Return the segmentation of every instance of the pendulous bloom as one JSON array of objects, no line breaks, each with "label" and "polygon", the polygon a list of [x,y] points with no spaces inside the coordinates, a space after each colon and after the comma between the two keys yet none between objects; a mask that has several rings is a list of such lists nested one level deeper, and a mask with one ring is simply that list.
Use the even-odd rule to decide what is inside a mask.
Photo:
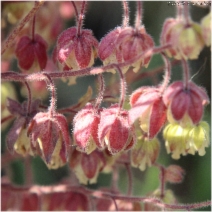
[{"label": "pendulous bloom", "polygon": [[84,68],[90,67],[94,64],[94,60],[97,56],[98,41],[94,37],[91,30],[86,29],[82,29],[79,35],[78,32],[77,27],[71,27],[61,33],[58,38],[57,43],[56,49],[54,50],[54,54],[53,56],[55,61],[58,61],[62,66],[63,70],[72,70],[70,69],[76,70]]},{"label": "pendulous bloom", "polygon": [[65,117],[61,114],[56,113],[51,116],[49,112],[38,112],[31,121],[28,128],[28,132],[27,132],[30,137],[31,142],[33,146],[34,146],[38,145],[42,154],[44,160],[47,165],[49,169],[55,169],[61,166],[65,165],[68,155],[68,151],[71,140],[69,134],[68,125]]},{"label": "pendulous bloom", "polygon": [[154,138],[159,132],[164,125],[166,121],[166,113],[167,109],[163,101],[162,95],[160,91],[160,88],[154,87],[144,86],[140,88],[139,88],[133,92],[130,98],[130,102],[131,108],[129,111],[129,115],[131,123],[134,123],[139,117],[140,125],[141,129],[145,132],[146,132],[148,137],[150,140]]},{"label": "pendulous bloom", "polygon": [[36,34],[35,35],[33,39],[32,39],[27,36],[25,36],[21,37],[18,43],[15,51],[16,57],[17,57],[19,66],[22,70],[27,71],[31,70],[35,71],[39,71],[45,69],[47,62],[47,48],[48,46],[46,42],[40,35]]},{"label": "pendulous bloom", "polygon": [[100,121],[99,125],[98,132],[99,141],[102,147],[108,146],[107,147],[111,154],[115,154],[123,150],[127,150],[131,148],[136,142],[136,139],[134,131],[133,126],[131,126],[129,120],[128,111],[121,109],[120,108],[118,104],[115,104],[110,107],[106,109],[103,109],[100,114]]},{"label": "pendulous bloom", "polygon": [[98,113],[98,109],[94,108],[93,104],[87,103],[85,107],[77,113],[73,120],[74,126],[73,134],[77,147],[78,150],[86,153],[89,154],[97,148],[95,147],[101,148],[98,137],[98,126],[100,121],[100,117]]},{"label": "pendulous bloom", "polygon": [[168,124],[165,128],[163,132],[163,136],[165,140],[165,145],[168,153],[172,153],[172,158],[175,159],[179,159],[181,154],[184,155],[190,154],[194,155],[197,151],[201,157],[202,156],[205,155],[205,148],[209,146],[209,125],[205,122],[203,121],[201,122],[195,126],[191,126],[183,127],[177,124]]},{"label": "pendulous bloom", "polygon": [[188,25],[184,19],[178,19],[168,18],[164,23],[161,35],[161,44],[163,45],[167,44],[171,44],[171,47],[167,50],[165,51],[168,57],[173,57],[178,60],[183,59],[187,60],[190,59],[197,59],[200,53],[204,46],[204,42],[201,33],[201,28],[199,24],[191,21]]},{"label": "pendulous bloom", "polygon": [[166,90],[163,96],[164,103],[165,103],[168,108],[168,110],[167,117],[170,123],[175,124],[173,123],[178,123],[182,126],[186,126],[198,124],[201,120],[203,115],[204,110],[204,106],[208,104],[209,103],[209,99],[205,90],[201,87],[190,81],[186,87],[182,81],[177,81],[173,83],[166,89]]}]

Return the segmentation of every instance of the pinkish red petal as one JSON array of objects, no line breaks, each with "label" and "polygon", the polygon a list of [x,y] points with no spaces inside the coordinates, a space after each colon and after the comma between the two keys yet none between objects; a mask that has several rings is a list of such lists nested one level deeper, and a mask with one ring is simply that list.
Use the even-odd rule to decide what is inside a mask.
[{"label": "pinkish red petal", "polygon": [[187,112],[189,105],[190,99],[189,94],[182,90],[181,93],[179,90],[178,94],[177,92],[173,99],[171,103],[171,112],[174,118],[174,119],[179,120],[181,120],[186,112]]},{"label": "pinkish red petal", "polygon": [[81,164],[82,166],[82,170],[83,168],[84,173],[88,179],[92,179],[95,175],[97,171],[99,160],[99,159],[96,154],[90,153],[92,154],[86,155],[88,154],[82,154]]},{"label": "pinkish red petal", "polygon": [[166,121],[166,109],[167,109],[163,102],[162,98],[158,98],[153,104],[150,117],[150,126],[148,135],[149,139],[153,139],[159,132],[165,123]]}]

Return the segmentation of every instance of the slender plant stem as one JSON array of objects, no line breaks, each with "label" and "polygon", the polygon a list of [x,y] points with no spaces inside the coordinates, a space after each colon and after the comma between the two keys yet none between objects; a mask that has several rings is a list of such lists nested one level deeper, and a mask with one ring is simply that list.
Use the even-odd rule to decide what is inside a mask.
[{"label": "slender plant stem", "polygon": [[185,204],[168,204],[164,203],[159,199],[152,197],[132,197],[134,196],[129,197],[128,195],[117,195],[112,193],[99,190],[99,191],[88,189],[84,187],[78,186],[72,186],[69,184],[63,185],[41,186],[34,185],[29,187],[26,186],[24,187],[15,186],[7,183],[2,183],[2,191],[6,190],[7,191],[12,191],[18,193],[27,192],[32,193],[36,193],[37,195],[44,194],[50,194],[54,193],[71,191],[80,192],[87,195],[91,195],[97,198],[112,198],[118,200],[122,200],[132,202],[145,202],[150,203],[161,208],[176,210],[189,210],[207,207],[211,205],[211,200],[206,201],[197,203]]},{"label": "slender plant stem", "polygon": [[190,77],[190,72],[189,68],[188,63],[185,59],[182,59],[181,62],[182,62],[183,70],[183,74],[184,86],[186,90],[188,88],[188,84]]},{"label": "slender plant stem", "polygon": [[128,188],[127,195],[130,196],[132,195],[133,181],[132,176],[132,172],[131,165],[129,163],[125,163],[126,171],[127,169],[128,179]]},{"label": "slender plant stem", "polygon": [[99,74],[98,77],[99,86],[99,90],[98,94],[95,104],[94,108],[95,107],[97,109],[98,109],[103,99],[104,92],[105,88],[104,77],[103,79],[103,74]]},{"label": "slender plant stem", "polygon": [[59,71],[50,73],[48,72],[39,72],[31,74],[22,74],[14,72],[7,72],[1,73],[1,79],[5,81],[17,81],[21,82],[28,81],[35,81],[46,80],[46,77],[43,75],[46,73],[53,79],[65,77],[78,76],[78,77],[83,76],[90,75],[94,75],[103,73],[109,69],[112,69],[117,67],[121,68],[129,65],[135,62],[141,58],[148,57],[154,54],[162,52],[167,49],[171,47],[171,44],[166,44],[166,45],[153,48],[154,49],[149,49],[132,59],[125,62],[119,63],[120,64],[115,63],[104,66],[96,67],[91,67],[75,71],[71,71],[61,72]]},{"label": "slender plant stem", "polygon": [[119,211],[117,203],[115,199],[111,197],[112,202],[113,201],[115,208],[116,211]]},{"label": "slender plant stem", "polygon": [[83,1],[82,3],[80,15],[79,15],[78,19],[77,34],[79,36],[80,36],[83,23],[85,11],[86,3],[86,1]]},{"label": "slender plant stem", "polygon": [[135,23],[134,25],[137,30],[141,25],[142,23],[142,2],[141,1],[137,1],[137,6],[136,10],[137,8],[136,12]]},{"label": "slender plant stem", "polygon": [[51,98],[49,110],[51,118],[54,114],[56,109],[56,91],[54,83],[49,75],[45,73],[44,75],[45,75],[48,81],[49,85],[48,85],[51,92]]},{"label": "slender plant stem", "polygon": [[123,7],[123,16],[122,25],[123,27],[127,27],[129,24],[129,9],[128,2],[124,0],[122,1]]},{"label": "slender plant stem", "polygon": [[125,78],[120,67],[117,65],[116,68],[119,74],[120,78],[120,92],[121,90],[119,105],[119,113],[120,111],[123,107],[124,101],[125,103],[126,89],[126,83]]},{"label": "slender plant stem", "polygon": [[27,110],[27,114],[30,114],[31,110],[32,99],[30,87],[28,83],[28,82],[25,81],[25,83],[28,93],[28,101]]},{"label": "slender plant stem", "polygon": [[179,18],[179,20],[183,18],[183,7],[182,3],[178,0],[175,1],[176,7],[176,16],[178,20]]},{"label": "slender plant stem", "polygon": [[27,22],[28,22],[33,18],[35,14],[44,3],[44,1],[40,1],[36,2],[34,6],[21,22],[19,24],[12,32],[6,40],[3,45],[1,52],[2,55],[6,50],[7,49],[12,45],[14,40],[21,31]]},{"label": "slender plant stem", "polygon": [[75,11],[76,21],[76,25],[78,25],[78,17],[79,19],[78,11],[76,5],[74,1],[71,1],[71,2],[73,6]]},{"label": "slender plant stem", "polygon": [[28,186],[32,185],[33,183],[32,169],[31,166],[31,157],[29,156],[27,156],[24,161],[25,169],[25,185]]},{"label": "slender plant stem", "polygon": [[35,25],[36,15],[34,15],[32,23],[32,41],[34,41],[35,35]]},{"label": "slender plant stem", "polygon": [[191,21],[190,22],[190,17],[189,6],[188,2],[184,2],[183,9],[184,7],[184,15],[185,21],[187,26],[189,26]]},{"label": "slender plant stem", "polygon": [[15,117],[13,116],[15,115],[10,115],[6,117],[1,119],[1,124],[2,124],[7,121]]},{"label": "slender plant stem", "polygon": [[165,67],[165,71],[164,78],[163,82],[161,86],[161,93],[163,94],[169,83],[171,76],[171,65],[170,61],[164,53],[161,53],[162,56],[164,61]]}]

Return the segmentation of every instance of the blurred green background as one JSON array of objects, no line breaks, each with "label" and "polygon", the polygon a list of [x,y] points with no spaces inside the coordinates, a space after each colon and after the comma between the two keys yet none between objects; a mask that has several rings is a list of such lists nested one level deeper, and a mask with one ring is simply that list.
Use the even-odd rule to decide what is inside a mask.
[{"label": "blurred green background", "polygon": [[[202,157],[197,155],[194,156],[190,155],[181,157],[179,160],[173,160],[166,152],[163,139],[161,137],[161,150],[159,159],[159,163],[165,166],[172,164],[177,164],[187,171],[183,183],[174,185],[167,184],[167,188],[171,188],[179,201],[182,203],[191,203],[203,201],[211,199],[211,147],[206,149],[206,155]],[[93,30],[95,37],[100,41],[103,36],[116,27],[121,25],[122,19],[122,3],[119,1],[97,1],[89,3],[84,24],[84,28]],[[165,19],[169,17],[175,17],[175,7],[168,4],[168,2],[145,1],[143,4],[143,22],[147,31],[153,38],[157,47],[159,45],[160,33]],[[58,102],[57,100],[58,108],[66,107],[77,102],[79,97],[85,93],[89,84],[95,92],[96,78],[94,76],[77,78],[77,84],[69,87],[62,81],[58,81],[57,88]],[[193,81],[206,88],[209,96],[211,96],[211,53],[210,48],[204,48],[198,59],[189,62],[192,74],[198,73],[193,79]],[[136,195],[144,195],[157,189],[159,185],[158,171],[154,166],[143,172],[139,170],[133,169],[134,184],[133,185],[133,193]],[[32,165],[35,183],[45,185],[56,183],[69,174],[68,168],[64,167],[57,170],[48,170],[40,158],[32,158]],[[22,159],[11,164],[12,170],[12,180],[17,184],[23,184],[24,180],[24,165]],[[198,22],[209,12],[209,8],[191,6],[190,10],[192,19]],[[97,184],[89,187],[94,188],[110,185],[111,178],[111,174],[101,174]],[[126,170],[120,166],[119,186],[122,191],[126,193],[127,177]],[[141,71],[151,71],[152,69],[163,65],[163,61],[159,55],[155,55],[152,59],[148,68]],[[133,90],[143,85],[150,85],[152,80],[144,79],[136,82],[128,86],[128,90]],[[176,65],[172,70],[172,81],[182,78],[182,69],[180,65]],[[136,1],[129,1],[130,11],[130,25],[134,24],[135,11],[136,5]],[[205,111],[204,120],[211,124],[211,111],[209,105]],[[4,152],[5,144],[4,145],[6,130],[2,135],[2,152]],[[67,27],[73,26],[75,20],[71,20],[66,23]],[[158,81],[162,80],[162,73],[157,76]],[[110,79],[111,73],[105,74],[106,79]],[[95,65],[100,65],[101,63],[98,59]],[[206,59],[205,67],[201,68]],[[210,210],[209,206],[207,208],[201,210]],[[3,169],[2,175],[5,174]],[[48,105],[48,98],[46,102]],[[96,95],[94,91],[94,96]]]}]

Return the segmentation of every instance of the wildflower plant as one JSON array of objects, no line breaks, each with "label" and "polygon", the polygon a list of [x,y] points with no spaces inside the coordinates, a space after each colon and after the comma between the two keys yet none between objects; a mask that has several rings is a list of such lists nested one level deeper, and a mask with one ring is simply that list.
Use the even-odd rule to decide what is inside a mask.
[{"label": "wildflower plant", "polygon": [[[209,54],[202,53],[209,49],[211,44],[210,2],[201,3],[205,14],[199,21],[191,19],[190,8],[198,8],[198,2],[147,2],[152,5],[162,4],[169,8],[176,9],[176,14],[164,18],[157,41],[145,21],[146,11],[146,1],[129,2],[125,1],[116,2],[122,8],[123,14],[122,22],[105,34],[98,37],[98,30],[89,29],[86,16],[93,16],[93,22],[98,23],[105,14],[89,12],[96,6],[94,2],[85,1],[53,2],[36,1],[34,2],[2,2],[2,61],[1,85],[2,97],[1,102],[2,122],[2,155],[1,210],[65,210],[69,211],[82,210],[110,210],[143,211],[162,210],[191,210],[204,208],[208,209],[211,204],[208,196],[201,200],[194,192],[196,188],[191,187],[192,197],[197,203],[189,202],[189,193],[177,191],[175,184],[189,187],[189,179],[201,178],[196,182],[202,182],[202,176],[190,171],[186,161],[191,162],[195,169],[203,165],[198,161],[210,154],[210,122],[206,115],[209,111],[210,97],[207,84],[199,83],[196,77],[207,71],[202,55],[210,60]],[[23,185],[16,185],[17,175],[22,171],[24,176]],[[54,183],[49,181],[48,176],[55,173],[60,177]],[[24,165],[24,173],[21,169],[16,173],[13,163]],[[202,66],[198,72],[192,64],[197,60]],[[129,10],[134,14],[134,25],[131,25]],[[157,15],[153,11],[154,23],[157,23]],[[153,68],[154,65],[159,66],[157,60],[161,60],[162,66]],[[136,10],[130,10],[132,3]],[[206,171],[207,176],[210,176],[210,170]],[[211,182],[205,182],[208,188]],[[84,87],[87,92],[82,94]],[[127,177],[127,183],[122,182]],[[106,2],[99,2],[100,6]],[[49,102],[47,97],[49,92]]]}]

